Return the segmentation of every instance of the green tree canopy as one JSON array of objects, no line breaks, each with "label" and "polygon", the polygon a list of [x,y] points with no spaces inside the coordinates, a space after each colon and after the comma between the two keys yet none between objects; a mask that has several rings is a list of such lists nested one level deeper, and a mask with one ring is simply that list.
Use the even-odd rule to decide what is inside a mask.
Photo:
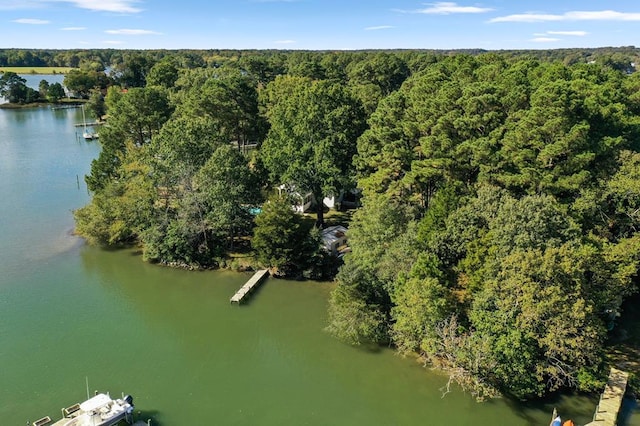
[{"label": "green tree canopy", "polygon": [[219,141],[225,143],[236,142],[239,148],[249,143],[261,141],[264,137],[266,126],[264,119],[258,114],[258,96],[255,79],[236,69],[218,69],[214,70],[196,69],[185,74],[176,84],[184,86],[176,110],[176,115],[186,115],[190,117],[204,117],[209,121],[211,130]]},{"label": "green tree canopy", "polygon": [[251,244],[260,262],[267,267],[277,270],[279,274],[288,275],[298,272],[305,267],[318,249],[319,242],[310,237],[309,227],[305,225],[301,216],[293,211],[289,197],[277,195],[270,198],[262,205],[262,210],[255,218],[255,226]]},{"label": "green tree canopy", "polygon": [[50,102],[54,103],[65,97],[65,94],[63,86],[59,83],[55,82],[57,83],[50,84],[47,90],[47,98]]},{"label": "green tree canopy", "polygon": [[84,98],[88,98],[92,89],[98,89],[105,90],[109,87],[111,82],[110,80],[103,71],[84,70],[74,69],[65,75],[63,84],[71,91]]},{"label": "green tree canopy", "polygon": [[[338,194],[339,189],[347,187],[354,172],[351,165],[351,160],[356,151],[355,141],[364,128],[363,110],[342,85],[325,81],[314,81],[301,77],[279,77],[267,86],[266,95],[267,115],[271,127],[261,150],[261,156],[274,181],[293,185],[300,191],[311,192],[320,205],[326,194]],[[323,210],[318,208],[318,224],[323,223]]]},{"label": "green tree canopy", "polygon": [[[571,66],[492,54],[477,56],[457,55],[411,66],[418,70],[397,90],[380,101],[358,143],[358,152],[354,160],[359,176],[358,185],[364,190],[363,207],[354,217],[349,236],[354,255],[346,258],[330,303],[330,330],[351,342],[391,340],[402,352],[415,352],[437,365],[444,366],[460,384],[480,395],[493,395],[496,389],[523,399],[561,388],[591,389],[598,385],[606,331],[612,324],[624,298],[636,290],[633,277],[638,271],[636,169],[639,80],[608,67],[579,63]],[[380,199],[407,216],[390,236],[369,206]],[[395,248],[402,247],[405,254],[392,274],[384,267]]]},{"label": "green tree canopy", "polygon": [[167,56],[155,64],[151,68],[146,78],[146,85],[159,86],[169,89],[173,87],[179,75],[179,66],[177,58],[173,56]]},{"label": "green tree canopy", "polygon": [[106,103],[109,107],[109,125],[102,127],[100,137],[103,148],[98,158],[92,162],[91,173],[86,179],[89,189],[95,191],[102,188],[115,176],[120,165],[128,142],[140,147],[150,142],[170,116],[172,112],[172,107],[165,91],[154,87],[146,88],[135,88],[120,94],[118,88],[114,87],[109,90]]},{"label": "green tree canopy", "polygon": [[26,85],[26,80],[13,72],[4,72],[0,78],[0,96],[4,97],[11,103],[21,103],[21,104],[34,102],[38,100],[39,96],[38,92]]}]

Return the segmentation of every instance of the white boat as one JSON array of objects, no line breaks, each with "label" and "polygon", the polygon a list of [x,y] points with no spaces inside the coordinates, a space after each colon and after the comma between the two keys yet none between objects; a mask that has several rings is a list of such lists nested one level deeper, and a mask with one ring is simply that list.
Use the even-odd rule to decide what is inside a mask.
[{"label": "white boat", "polygon": [[133,423],[133,412],[134,410],[133,399],[130,395],[124,396],[120,399],[112,399],[108,394],[100,393],[83,402],[76,404],[62,410],[63,418],[55,422],[48,416],[42,418],[32,423],[32,426],[113,426],[124,420],[128,425]]},{"label": "white boat", "polygon": [[85,130],[83,133],[83,138],[86,140],[91,140],[96,139],[98,138],[98,134],[94,132],[92,132]]},{"label": "white boat", "polygon": [[87,126],[84,108],[84,105],[82,105],[82,110],[84,129],[82,135],[85,140],[90,140],[97,139],[98,137],[98,133],[89,130]]}]

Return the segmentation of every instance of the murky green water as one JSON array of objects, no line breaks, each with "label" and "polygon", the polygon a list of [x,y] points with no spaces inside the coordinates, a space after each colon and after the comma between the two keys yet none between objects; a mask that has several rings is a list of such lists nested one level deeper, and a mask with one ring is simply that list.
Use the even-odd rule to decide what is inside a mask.
[{"label": "murky green water", "polygon": [[81,120],[80,110],[29,110],[0,110],[0,425],[20,425],[48,414],[56,419],[61,408],[86,398],[86,379],[92,390],[131,393],[142,418],[152,418],[154,425],[497,425],[547,425],[553,404],[581,424],[590,420],[596,401],[582,397],[564,397],[544,404],[523,404],[502,400],[479,404],[456,388],[442,399],[446,378],[388,350],[371,351],[349,347],[331,338],[324,331],[329,284],[268,279],[246,306],[230,306],[229,298],[249,276],[226,272],[187,272],[144,264],[135,251],[107,251],[89,247],[70,234],[73,224],[71,210],[85,204],[89,198],[82,178],[100,149],[97,142],[84,142],[71,124]]}]

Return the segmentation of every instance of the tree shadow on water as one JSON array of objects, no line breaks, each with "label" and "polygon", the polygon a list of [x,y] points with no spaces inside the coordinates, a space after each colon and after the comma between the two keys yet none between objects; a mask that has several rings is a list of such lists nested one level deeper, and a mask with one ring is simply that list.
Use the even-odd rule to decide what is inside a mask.
[{"label": "tree shadow on water", "polygon": [[524,420],[525,424],[533,426],[540,424],[540,417],[548,413],[548,418],[550,423],[554,408],[558,407],[559,412],[562,405],[560,395],[556,394],[552,394],[542,399],[538,399],[526,401],[522,401],[506,396],[501,399],[511,410]]},{"label": "tree shadow on water", "polygon": [[544,397],[522,401],[512,398],[506,397],[502,399],[511,409],[515,413],[525,421],[527,425],[536,426],[545,425],[551,422],[554,409],[557,409],[557,414],[561,416],[563,422],[567,420],[571,420],[577,425],[587,424],[592,420],[594,411],[597,404],[598,395],[579,392],[570,392],[565,390],[551,393]]}]

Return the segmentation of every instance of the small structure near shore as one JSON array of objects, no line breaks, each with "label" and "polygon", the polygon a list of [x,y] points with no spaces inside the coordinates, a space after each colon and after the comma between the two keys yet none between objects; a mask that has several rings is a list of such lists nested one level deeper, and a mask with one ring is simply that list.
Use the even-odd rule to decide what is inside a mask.
[{"label": "small structure near shore", "polygon": [[326,251],[335,256],[337,256],[344,250],[346,250],[347,238],[346,234],[348,230],[344,227],[339,225],[337,226],[332,226],[322,230],[321,236],[322,240],[322,244]]},{"label": "small structure near shore", "polygon": [[269,274],[267,268],[262,270],[258,270],[230,299],[230,303],[235,303],[240,304],[246,296],[266,278]]}]

